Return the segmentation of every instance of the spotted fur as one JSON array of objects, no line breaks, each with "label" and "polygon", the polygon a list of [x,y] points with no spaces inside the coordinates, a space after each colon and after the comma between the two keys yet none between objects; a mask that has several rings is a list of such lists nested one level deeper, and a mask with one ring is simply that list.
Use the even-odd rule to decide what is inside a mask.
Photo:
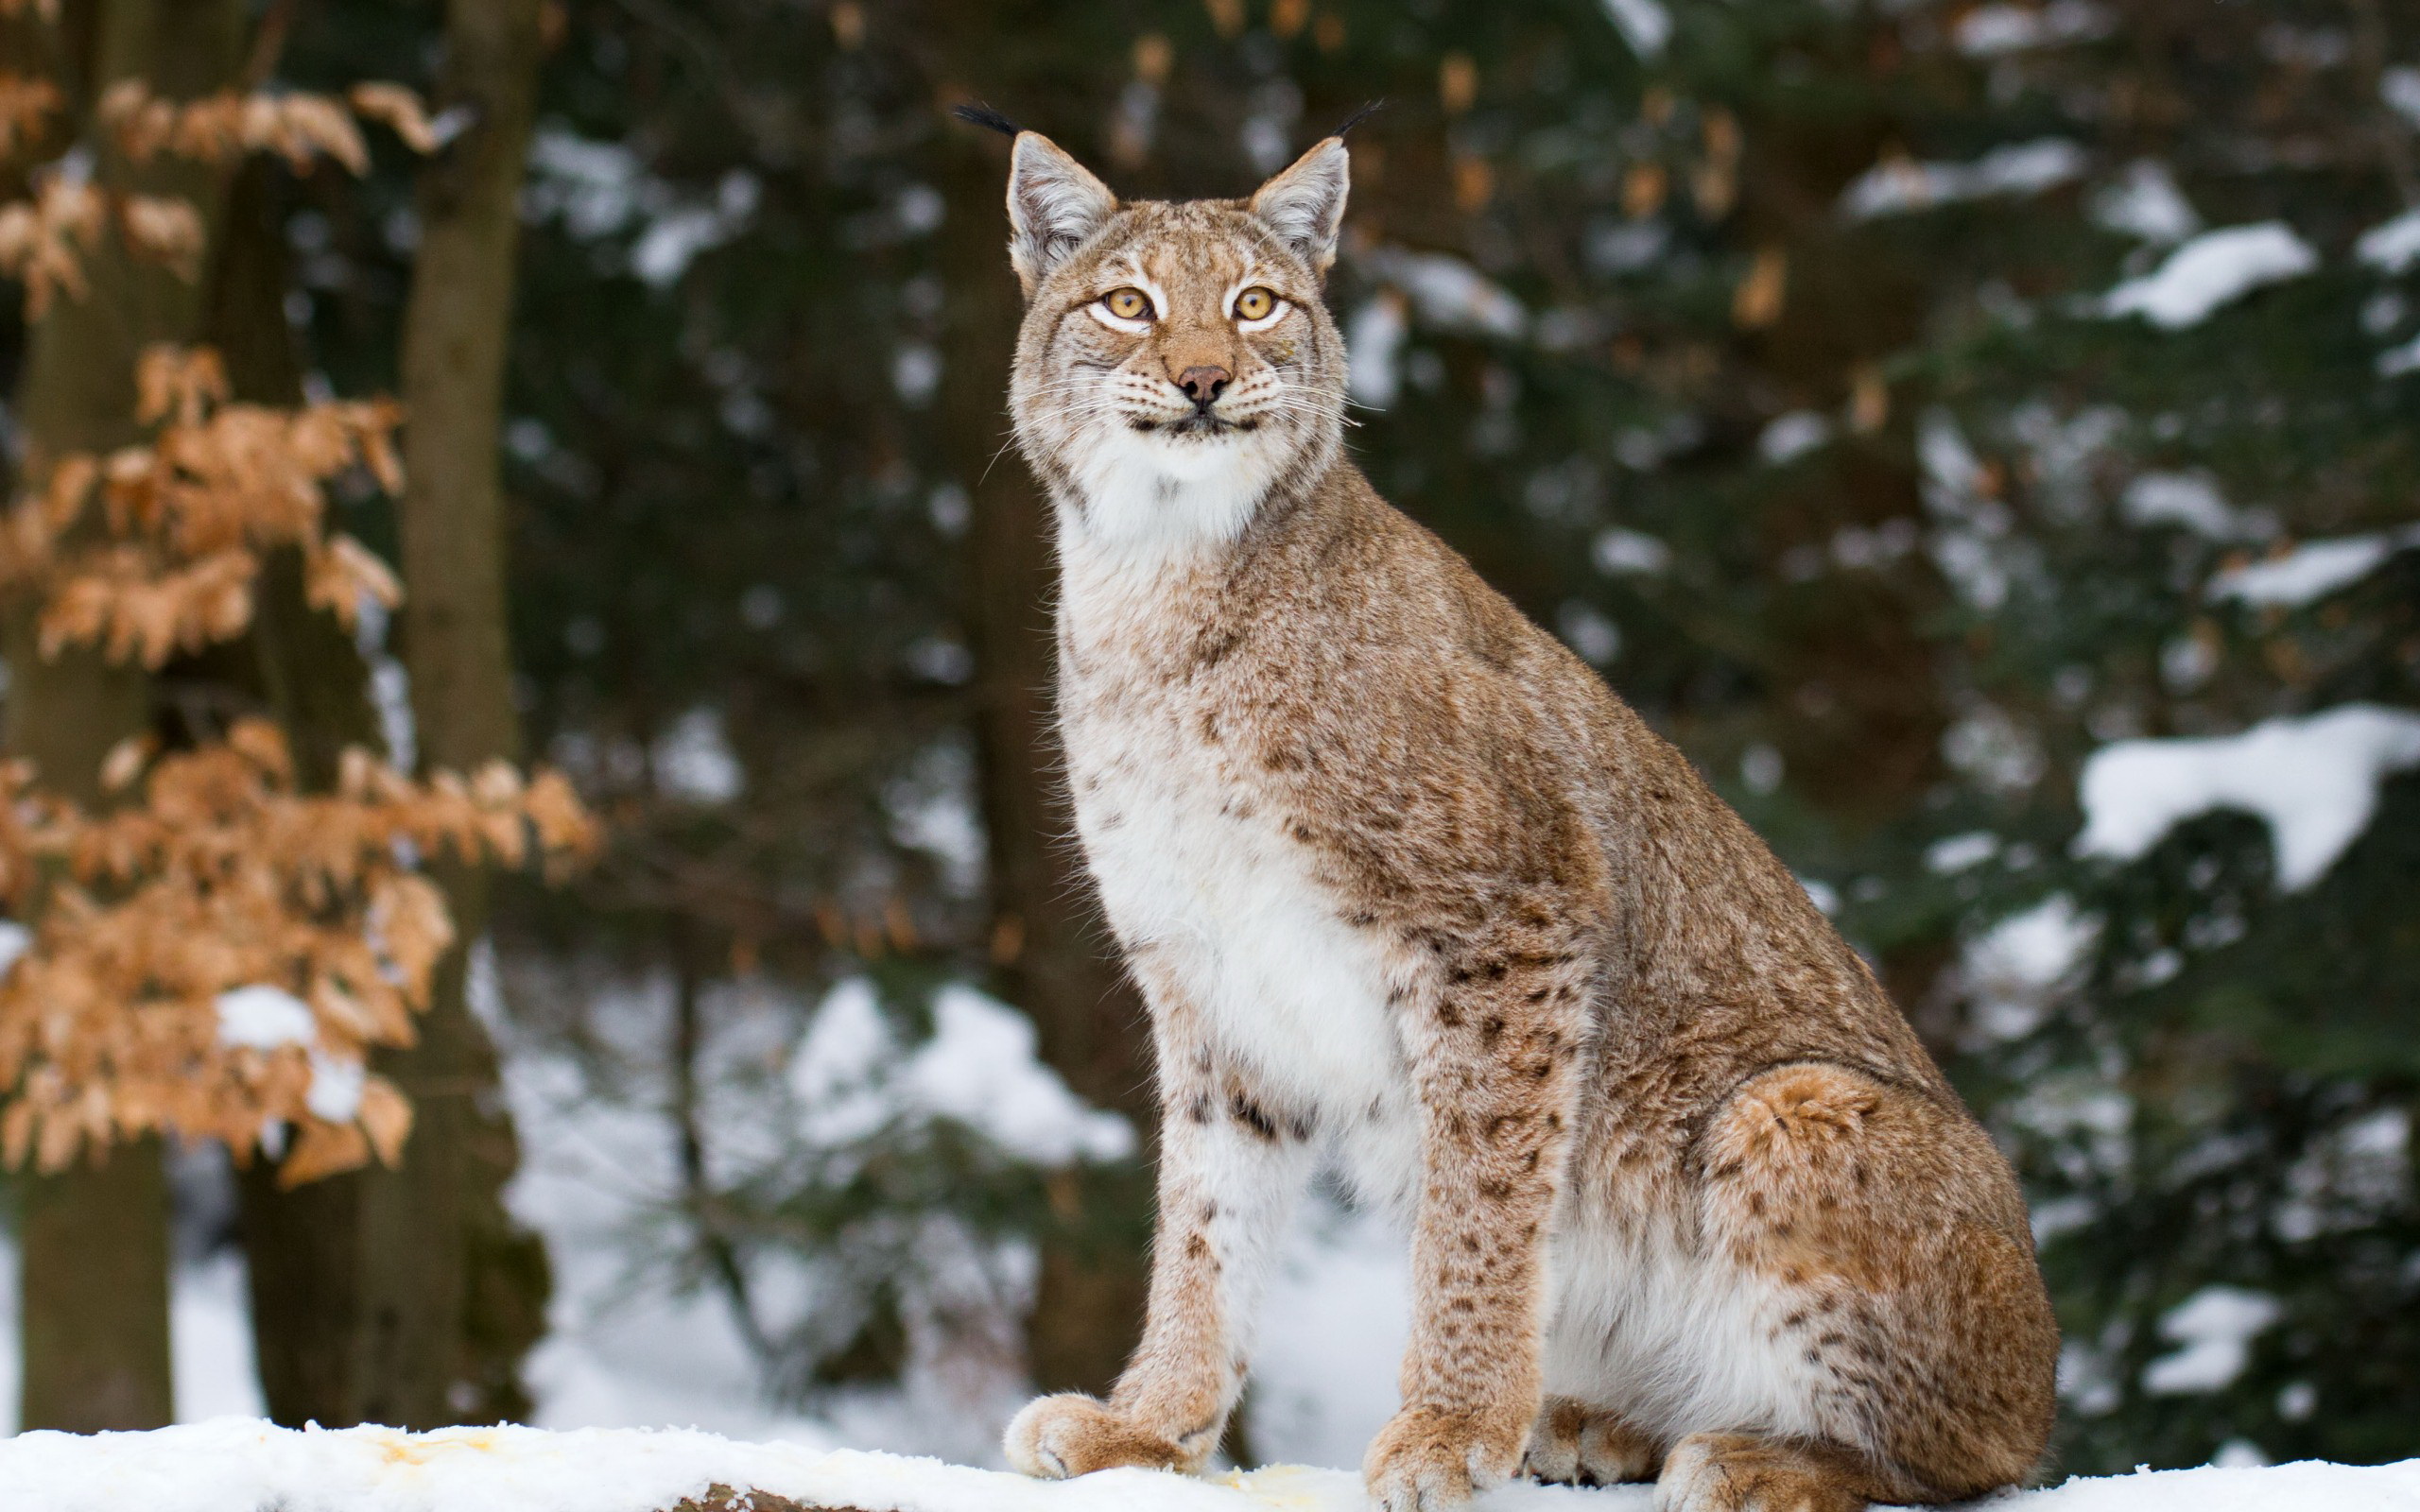
[{"label": "spotted fur", "polygon": [[[1146,1335],[1110,1398],[1045,1397],[1009,1429],[1012,1463],[1055,1477],[1122,1464],[1199,1469],[1213,1452],[1245,1380],[1255,1303],[1297,1194],[1323,1155],[1409,1228],[1416,1309],[1397,1414],[1369,1449],[1368,1485],[1386,1512],[1434,1512],[1522,1470],[1561,1482],[1657,1477],[1666,1512],[1739,1512],[1969,1497],[2026,1476],[2047,1441],[2056,1338],[2014,1177],[1874,979],[1766,847],[1596,676],[1482,583],[1454,552],[1378,499],[1341,450],[1344,350],[1321,297],[1346,197],[1346,149],[1331,137],[1246,200],[1128,204],[1045,139],[1024,132],[1013,145],[1011,253],[1029,299],[1011,389],[1017,440],[1056,503],[1060,713],[1080,839],[1117,938],[1150,1005],[1165,1121]],[[1121,288],[1149,296],[1149,318],[1118,318],[1102,301]],[[1277,296],[1274,318],[1238,318],[1245,288]],[[1185,391],[1187,374],[1226,373],[1215,401]]]}]

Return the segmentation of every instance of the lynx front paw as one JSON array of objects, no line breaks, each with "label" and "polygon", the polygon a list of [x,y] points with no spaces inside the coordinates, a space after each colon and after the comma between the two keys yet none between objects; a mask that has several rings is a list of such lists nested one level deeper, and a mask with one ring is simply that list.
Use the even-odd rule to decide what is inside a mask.
[{"label": "lynx front paw", "polygon": [[1207,1452],[1191,1453],[1178,1442],[1139,1426],[1095,1399],[1079,1393],[1038,1398],[1019,1412],[1006,1430],[1003,1446],[1013,1468],[1032,1477],[1062,1479],[1118,1466],[1194,1470]]},{"label": "lynx front paw", "polygon": [[1592,1486],[1654,1480],[1664,1456],[1660,1446],[1622,1418],[1572,1399],[1549,1399],[1535,1424],[1523,1466],[1528,1474],[1544,1483]]},{"label": "lynx front paw", "polygon": [[1475,1492],[1507,1481],[1520,1465],[1530,1425],[1527,1418],[1512,1415],[1454,1412],[1429,1407],[1406,1407],[1385,1425],[1371,1445],[1365,1462],[1365,1477],[1373,1504],[1380,1512],[1447,1512],[1465,1503]]}]

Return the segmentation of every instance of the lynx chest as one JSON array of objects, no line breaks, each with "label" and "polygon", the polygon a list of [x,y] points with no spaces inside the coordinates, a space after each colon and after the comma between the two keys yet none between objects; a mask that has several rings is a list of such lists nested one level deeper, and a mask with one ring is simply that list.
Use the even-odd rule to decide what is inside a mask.
[{"label": "lynx chest", "polygon": [[1410,1173],[1409,1079],[1389,997],[1402,971],[1377,933],[1345,923],[1346,903],[1319,875],[1318,858],[1289,833],[1295,801],[1253,766],[1240,735],[1245,713],[1199,681],[1161,677],[1063,607],[1061,716],[1079,833],[1111,923],[1127,952],[1145,955],[1201,1013],[1220,1052],[1297,1109],[1310,1113],[1369,1194],[1389,1198]]}]

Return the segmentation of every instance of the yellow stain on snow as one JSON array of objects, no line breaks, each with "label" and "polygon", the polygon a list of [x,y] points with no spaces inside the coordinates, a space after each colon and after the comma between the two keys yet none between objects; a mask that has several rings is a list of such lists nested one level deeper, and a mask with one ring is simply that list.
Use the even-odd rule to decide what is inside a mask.
[{"label": "yellow stain on snow", "polygon": [[[1239,1491],[1273,1512],[1332,1512],[1354,1505],[1357,1495],[1343,1501],[1336,1494],[1340,1481],[1348,1479],[1336,1471],[1280,1464],[1248,1471],[1230,1471],[1209,1480]],[[1356,1494],[1359,1489],[1358,1477],[1349,1477],[1349,1489]]]},{"label": "yellow stain on snow", "polygon": [[500,1430],[493,1428],[449,1428],[423,1434],[412,1434],[387,1428],[357,1430],[375,1444],[385,1464],[424,1466],[442,1452],[455,1451],[493,1454],[502,1447]]}]

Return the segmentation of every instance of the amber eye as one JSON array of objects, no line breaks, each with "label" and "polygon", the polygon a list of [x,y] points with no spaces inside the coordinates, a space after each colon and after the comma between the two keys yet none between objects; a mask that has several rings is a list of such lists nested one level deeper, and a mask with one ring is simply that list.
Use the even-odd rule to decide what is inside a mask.
[{"label": "amber eye", "polygon": [[1235,317],[1249,321],[1264,318],[1270,315],[1277,306],[1278,299],[1274,292],[1265,287],[1255,286],[1245,290],[1236,297],[1234,306]]},{"label": "amber eye", "polygon": [[1152,311],[1151,302],[1147,295],[1134,287],[1121,287],[1104,296],[1100,302],[1107,312],[1119,318],[1137,320],[1151,318]]}]

